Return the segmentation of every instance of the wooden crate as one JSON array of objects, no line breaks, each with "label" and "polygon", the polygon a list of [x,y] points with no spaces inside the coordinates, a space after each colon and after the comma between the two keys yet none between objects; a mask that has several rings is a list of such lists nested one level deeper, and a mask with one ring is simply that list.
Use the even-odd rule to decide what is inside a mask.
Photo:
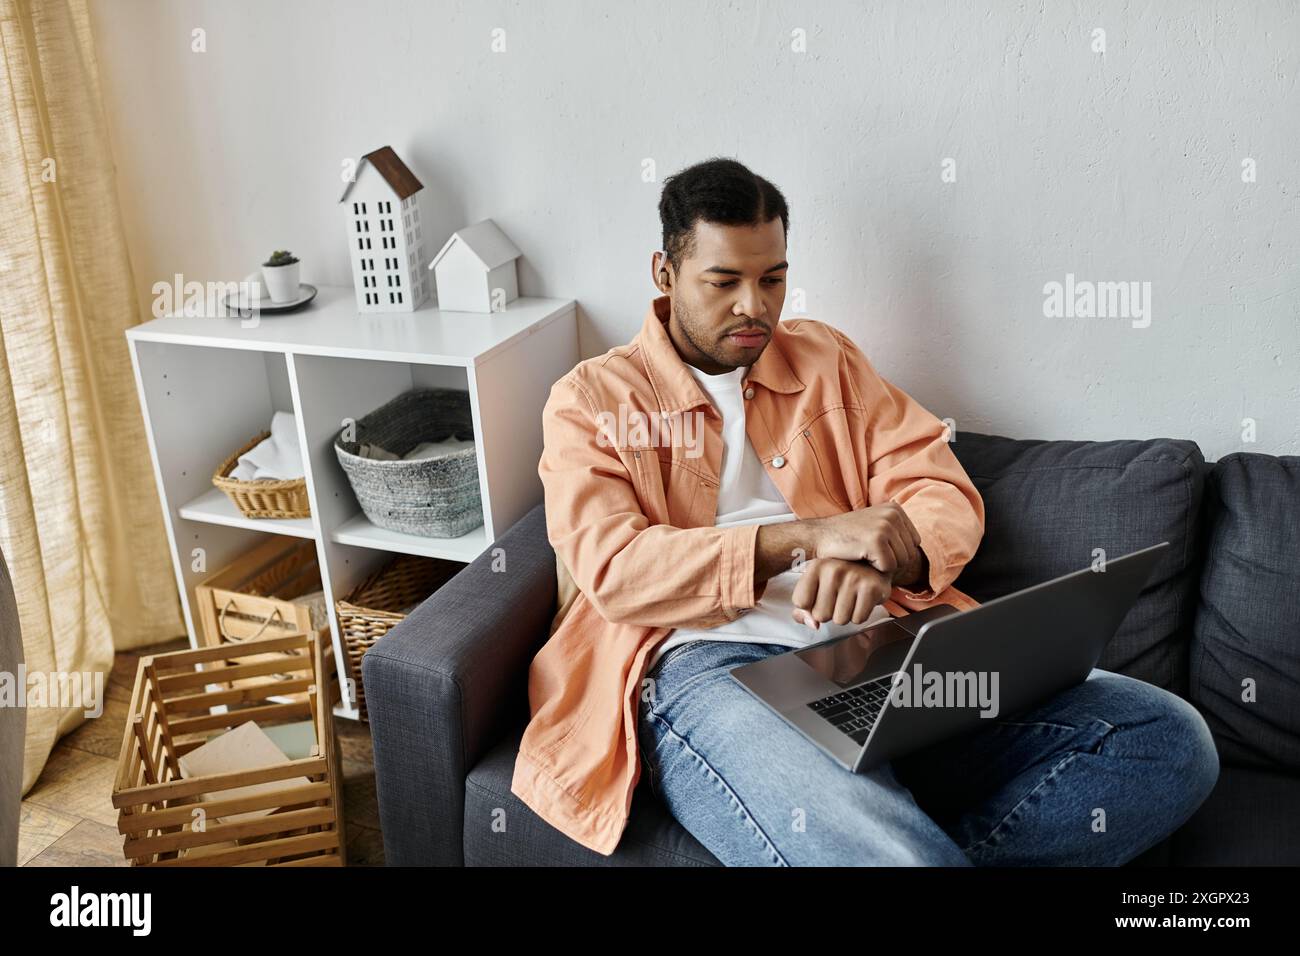
[{"label": "wooden crate", "polygon": [[[112,797],[126,858],[136,866],[218,866],[231,865],[338,866],[346,862],[340,768],[332,709],[339,695],[332,646],[317,634],[300,633],[230,645],[146,656],[140,659]],[[230,730],[250,719],[263,728],[308,720],[313,741],[309,756],[251,770],[186,778],[181,775],[178,759],[207,741],[212,732]],[[275,792],[223,797],[223,792],[253,784],[304,777],[304,784]],[[269,815],[221,823],[219,817],[269,808]],[[275,696],[286,691],[301,692],[305,698],[277,702]],[[288,682],[275,677],[285,669],[294,673]]]},{"label": "wooden crate", "polygon": [[[196,615],[202,643],[207,646],[239,643],[264,637],[273,637],[314,631],[309,608],[291,600],[322,588],[314,541],[271,535],[256,547],[241,555],[195,588]],[[328,643],[328,623],[316,631]],[[290,680],[290,671],[276,676],[281,680]],[[273,654],[262,658],[268,660],[289,655]],[[249,681],[240,681],[232,686],[241,686]]]}]

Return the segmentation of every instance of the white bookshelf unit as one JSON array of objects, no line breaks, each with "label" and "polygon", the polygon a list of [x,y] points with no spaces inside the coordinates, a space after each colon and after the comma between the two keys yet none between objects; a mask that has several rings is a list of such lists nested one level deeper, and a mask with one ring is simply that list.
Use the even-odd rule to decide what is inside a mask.
[{"label": "white bookshelf unit", "polygon": [[[395,553],[470,562],[543,497],[537,466],[542,448],[540,413],[552,385],[579,361],[574,300],[520,297],[496,314],[441,312],[429,303],[410,313],[358,314],[352,287],[321,287],[312,304],[298,313],[262,315],[256,324],[237,318],[163,317],[131,328],[127,335],[189,639],[194,648],[202,644],[193,613],[194,587],[270,533],[315,540],[334,647],[342,678],[350,675],[333,604]],[[449,387],[469,391],[484,524],[457,538],[421,537],[379,529],[365,518],[333,451],[333,438],[346,419],[357,419],[412,387]],[[213,471],[226,456],[269,426],[275,410],[295,413],[312,517],[290,520],[245,518],[211,482]],[[336,714],[360,719],[352,689],[344,679],[344,696]],[[203,548],[203,568],[195,570],[195,548]]]}]

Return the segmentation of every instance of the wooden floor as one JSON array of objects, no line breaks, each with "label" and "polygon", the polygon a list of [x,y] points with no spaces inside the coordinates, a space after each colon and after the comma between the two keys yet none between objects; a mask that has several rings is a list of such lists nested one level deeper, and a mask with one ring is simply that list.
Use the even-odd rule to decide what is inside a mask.
[{"label": "wooden floor", "polygon": [[[189,643],[183,638],[171,643],[117,654],[105,692],[104,711],[99,718],[88,720],[56,744],[39,779],[22,802],[18,855],[19,866],[126,866],[121,837],[116,830],[117,814],[110,800],[138,658],[144,654],[186,649]],[[364,722],[335,718],[343,776],[344,816],[348,865],[383,866],[383,849],[379,826],[369,725]]]}]

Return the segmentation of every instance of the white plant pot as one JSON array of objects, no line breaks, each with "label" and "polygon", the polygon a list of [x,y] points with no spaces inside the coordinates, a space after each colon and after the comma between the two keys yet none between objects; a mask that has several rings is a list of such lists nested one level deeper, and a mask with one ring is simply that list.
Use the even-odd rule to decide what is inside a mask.
[{"label": "white plant pot", "polygon": [[299,297],[299,270],[300,262],[295,262],[290,264],[278,266],[263,266],[261,270],[265,287],[272,301],[278,303],[289,302]]}]

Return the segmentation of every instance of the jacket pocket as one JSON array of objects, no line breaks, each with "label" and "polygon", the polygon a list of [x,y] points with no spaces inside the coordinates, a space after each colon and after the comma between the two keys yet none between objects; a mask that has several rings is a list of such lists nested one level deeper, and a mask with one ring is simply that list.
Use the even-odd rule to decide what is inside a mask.
[{"label": "jacket pocket", "polygon": [[663,523],[682,528],[692,527],[691,518],[700,483],[699,477],[682,462],[676,459],[672,448],[657,449],[640,449],[640,458],[633,458],[639,468],[638,477],[643,502],[655,510],[645,512],[656,523]]},{"label": "jacket pocket", "polygon": [[852,468],[853,451],[849,442],[847,417],[843,408],[836,408],[822,414],[804,427],[795,440],[805,446],[806,455],[812,462],[823,493],[843,512],[854,510],[840,470],[846,456]]},{"label": "jacket pocket", "polygon": [[637,448],[621,448],[620,453],[635,483],[635,489],[642,511],[650,520],[652,524],[664,522],[667,514],[667,502],[666,491],[661,473],[657,465],[658,455],[653,447],[639,447]]},{"label": "jacket pocket", "polygon": [[670,457],[671,449],[639,448],[619,449],[629,473],[633,476],[637,495],[642,511],[653,524],[666,524],[683,528],[692,526],[690,520],[700,480],[693,472]]}]

